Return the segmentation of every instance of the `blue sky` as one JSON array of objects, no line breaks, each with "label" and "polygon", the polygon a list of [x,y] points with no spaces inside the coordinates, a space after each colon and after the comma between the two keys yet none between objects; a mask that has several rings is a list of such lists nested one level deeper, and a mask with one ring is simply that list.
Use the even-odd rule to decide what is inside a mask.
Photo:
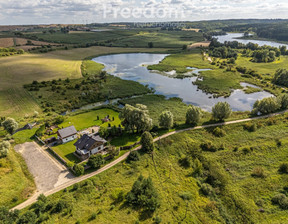
[{"label": "blue sky", "polygon": [[151,0],[147,1],[143,0],[53,0],[0,0],[0,25],[27,24],[40,24],[63,23],[81,23],[104,22],[130,22],[175,21],[196,21],[200,20],[253,18],[283,18],[288,19],[288,0],[192,0]]}]

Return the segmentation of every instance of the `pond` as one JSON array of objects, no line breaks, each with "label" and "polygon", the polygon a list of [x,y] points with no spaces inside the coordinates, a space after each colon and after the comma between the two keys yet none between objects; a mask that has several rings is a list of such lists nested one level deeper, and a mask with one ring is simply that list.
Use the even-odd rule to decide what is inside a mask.
[{"label": "pond", "polygon": [[[269,92],[262,91],[250,94],[246,94],[241,90],[234,90],[229,98],[220,97],[214,99],[212,94],[208,94],[198,89],[198,87],[192,83],[198,78],[195,76],[181,79],[173,78],[173,72],[164,75],[154,71],[149,71],[146,66],[150,64],[157,64],[167,56],[167,54],[158,54],[136,53],[131,53],[129,54],[121,54],[101,56],[93,59],[93,61],[106,65],[104,70],[110,74],[125,80],[131,80],[136,81],[144,85],[147,85],[151,88],[155,89],[155,93],[163,95],[168,98],[175,97],[182,98],[184,103],[200,106],[203,110],[211,111],[214,104],[220,101],[224,101],[229,103],[234,111],[244,111],[251,110],[254,104],[257,99],[262,99],[266,97],[272,96]],[[197,73],[203,71],[195,68],[190,68],[192,73]],[[242,83],[243,86],[248,84]]]},{"label": "pond", "polygon": [[260,45],[258,46],[262,46],[266,45],[279,48],[281,46],[287,46],[288,49],[288,45],[272,41],[257,40],[241,39],[236,39],[244,36],[244,34],[242,33],[228,33],[227,35],[215,36],[213,37],[217,38],[220,43],[224,43],[226,41],[236,41],[240,43],[247,44],[250,42],[256,44]]}]

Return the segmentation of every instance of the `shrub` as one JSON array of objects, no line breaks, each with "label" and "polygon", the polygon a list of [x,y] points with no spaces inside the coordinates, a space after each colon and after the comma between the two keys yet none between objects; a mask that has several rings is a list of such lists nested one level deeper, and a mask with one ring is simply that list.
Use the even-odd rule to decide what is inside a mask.
[{"label": "shrub", "polygon": [[213,191],[213,189],[211,185],[209,184],[205,183],[201,185],[200,191],[206,196],[210,195]]},{"label": "shrub", "polygon": [[288,174],[288,163],[282,163],[279,168],[279,172],[281,173],[285,173]]},{"label": "shrub", "polygon": [[218,127],[216,127],[213,131],[213,135],[217,137],[224,137],[226,134],[226,132],[222,129]]},{"label": "shrub", "polygon": [[135,161],[139,161],[140,160],[140,156],[138,152],[136,151],[131,151],[128,156],[127,159],[128,162]]},{"label": "shrub", "polygon": [[87,164],[93,168],[95,169],[99,169],[104,162],[103,156],[100,154],[95,154],[97,155],[92,155],[89,159]]},{"label": "shrub", "polygon": [[154,211],[160,206],[160,202],[158,194],[152,182],[152,180],[149,176],[146,180],[141,174],[136,181],[134,183],[131,191],[126,195],[126,199],[128,203],[129,204],[133,206],[137,206],[145,209],[146,210],[153,212]]},{"label": "shrub", "polygon": [[4,141],[0,143],[0,158],[5,157],[8,155],[9,150],[11,147],[10,143],[8,141]]},{"label": "shrub", "polygon": [[212,115],[215,120],[218,120],[223,121],[225,119],[229,118],[230,114],[231,116],[232,111],[229,104],[226,102],[218,102],[212,109]]},{"label": "shrub", "polygon": [[74,165],[73,169],[76,175],[79,176],[83,175],[84,173],[84,168],[81,164],[77,164],[75,165]]},{"label": "shrub", "polygon": [[146,152],[150,153],[153,152],[154,148],[153,138],[151,134],[150,133],[146,131],[147,132],[145,132],[142,134],[140,142],[142,146],[142,149]]},{"label": "shrub", "polygon": [[186,124],[190,124],[195,125],[199,122],[202,116],[202,113],[201,108],[197,107],[192,105],[191,107],[190,105],[186,113]]},{"label": "shrub", "polygon": [[250,132],[255,132],[257,129],[257,125],[254,123],[245,123],[243,126],[244,129]]},{"label": "shrub", "polygon": [[217,150],[217,148],[211,143],[213,142],[207,141],[209,142],[202,143],[200,146],[200,148],[204,151],[216,152]]},{"label": "shrub", "polygon": [[2,121],[2,125],[7,132],[11,134],[13,134],[18,128],[18,123],[14,120],[16,119],[11,118],[7,118],[3,123]]},{"label": "shrub", "polygon": [[252,114],[254,114],[256,115],[260,113],[261,114],[267,114],[275,112],[280,109],[281,106],[276,97],[269,97],[261,100],[257,100],[253,106]]},{"label": "shrub", "polygon": [[272,199],[272,203],[278,205],[279,205],[280,208],[287,210],[288,208],[288,199],[286,195],[284,194],[279,194],[275,195]]},{"label": "shrub", "polygon": [[262,167],[255,167],[252,172],[251,176],[255,177],[264,178],[265,176],[264,171]]},{"label": "shrub", "polygon": [[182,167],[187,168],[191,167],[191,159],[187,156],[184,157],[180,159],[179,158],[179,163]]},{"label": "shrub", "polygon": [[159,126],[166,129],[169,129],[173,127],[174,120],[173,115],[170,111],[166,111],[162,112],[159,118]]}]

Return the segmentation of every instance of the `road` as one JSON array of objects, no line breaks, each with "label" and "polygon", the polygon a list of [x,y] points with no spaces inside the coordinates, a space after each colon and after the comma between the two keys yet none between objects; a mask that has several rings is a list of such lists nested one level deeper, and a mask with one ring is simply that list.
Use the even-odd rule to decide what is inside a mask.
[{"label": "road", "polygon": [[[86,175],[78,177],[76,177],[65,183],[61,185],[57,186],[53,189],[43,193],[45,194],[43,195],[47,196],[51,195],[71,186],[75,184],[90,178],[103,172],[123,161],[127,158],[130,152],[127,152],[112,162],[103,167],[98,170]],[[194,130],[220,126],[240,123],[271,117],[286,113],[288,110],[284,111],[267,115],[250,118],[244,119],[225,122],[198,126],[180,130],[174,131],[163,135],[159,137],[154,139],[154,143],[160,140],[161,139],[166,138],[172,135],[183,132]],[[13,208],[10,210],[14,210],[16,209],[20,210],[32,204],[37,201],[37,197],[39,194],[38,195],[34,195],[30,198],[24,202]],[[134,149],[132,150],[134,151],[138,150],[142,147],[140,146]]]}]

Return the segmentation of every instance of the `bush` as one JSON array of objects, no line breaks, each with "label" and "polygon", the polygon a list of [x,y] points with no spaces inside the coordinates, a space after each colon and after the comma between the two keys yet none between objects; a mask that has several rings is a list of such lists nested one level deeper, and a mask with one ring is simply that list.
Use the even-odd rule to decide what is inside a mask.
[{"label": "bush", "polygon": [[174,120],[173,115],[170,111],[166,111],[162,112],[159,118],[159,126],[166,129],[169,129],[173,127]]},{"label": "bush", "polygon": [[99,169],[101,166],[102,165],[104,164],[104,160],[102,155],[100,154],[95,154],[97,155],[92,155],[89,159],[87,164],[93,168],[95,169]]},{"label": "bush", "polygon": [[14,120],[16,119],[11,118],[7,118],[3,123],[2,121],[2,125],[7,132],[11,134],[13,134],[18,128],[18,123]]},{"label": "bush", "polygon": [[254,123],[245,123],[243,126],[244,129],[250,132],[255,132],[257,129],[257,125]]},{"label": "bush", "polygon": [[224,137],[226,134],[226,132],[222,129],[218,127],[216,127],[213,131],[213,135],[217,137]]},{"label": "bush", "polygon": [[142,145],[142,149],[146,152],[150,153],[153,152],[154,148],[153,138],[151,134],[149,134],[151,133],[146,131],[146,132],[143,133],[141,137],[140,144]]},{"label": "bush", "polygon": [[278,98],[273,97],[269,97],[261,100],[257,100],[253,106],[252,114],[258,115],[259,113],[262,114],[267,114],[275,112],[280,109],[281,106],[277,99]]},{"label": "bush", "polygon": [[131,151],[128,156],[127,159],[128,162],[135,161],[139,161],[140,160],[140,156],[138,152],[136,151]]},{"label": "bush", "polygon": [[278,205],[279,205],[280,208],[287,210],[288,208],[288,199],[286,195],[284,194],[277,194],[279,195],[275,195],[272,199],[272,203]]},{"label": "bush", "polygon": [[197,125],[197,122],[198,124],[202,116],[202,112],[201,108],[197,107],[192,105],[191,107],[190,105],[186,113],[186,124],[188,124]]},{"label": "bush", "polygon": [[73,169],[76,175],[79,176],[83,175],[84,173],[84,168],[81,164],[77,164],[75,165],[74,165]]},{"label": "bush", "polygon": [[251,176],[255,177],[264,178],[265,176],[264,171],[262,167],[255,167],[252,172]]},{"label": "bush", "polygon": [[0,143],[0,158],[5,157],[8,155],[9,150],[11,147],[10,143],[8,141],[4,141]]},{"label": "bush", "polygon": [[211,143],[213,142],[207,141],[209,142],[202,143],[200,146],[200,147],[203,151],[216,152],[217,150],[217,148]]},{"label": "bush", "polygon": [[213,189],[211,185],[206,183],[204,183],[203,185],[202,183],[200,190],[202,194],[206,196],[210,195],[213,191]]},{"label": "bush", "polygon": [[288,163],[282,163],[279,168],[279,172],[281,173],[285,173],[288,174]]},{"label": "bush", "polygon": [[187,168],[191,167],[191,159],[187,156],[184,157],[180,159],[179,158],[179,163],[182,167]]},{"label": "bush", "polygon": [[212,109],[212,115],[215,120],[218,120],[223,121],[225,119],[229,118],[230,114],[231,116],[232,111],[229,104],[226,102],[218,102]]},{"label": "bush", "polygon": [[160,202],[158,194],[152,182],[152,180],[149,176],[146,180],[141,174],[136,181],[134,183],[131,191],[126,195],[126,199],[128,203],[134,207],[136,206],[139,207],[143,208],[146,210],[153,212],[160,206]]}]

